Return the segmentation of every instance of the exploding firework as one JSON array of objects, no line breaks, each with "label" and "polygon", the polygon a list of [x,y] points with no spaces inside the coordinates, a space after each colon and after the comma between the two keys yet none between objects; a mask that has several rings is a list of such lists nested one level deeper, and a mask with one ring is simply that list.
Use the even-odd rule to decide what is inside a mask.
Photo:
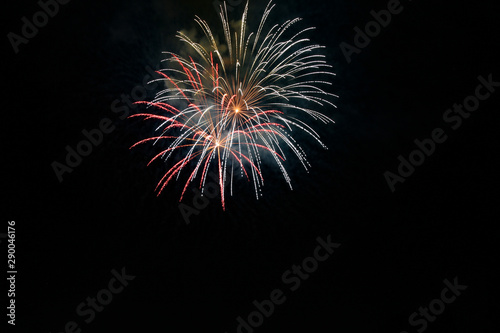
[{"label": "exploding firework", "polygon": [[322,107],[335,106],[329,99],[337,96],[327,92],[321,87],[329,85],[328,76],[333,75],[322,54],[317,53],[323,46],[312,44],[303,35],[315,28],[305,28],[293,34],[292,29],[301,19],[297,18],[273,26],[265,33],[266,22],[274,6],[271,2],[267,5],[256,32],[247,33],[248,1],[238,28],[232,29],[225,4],[219,9],[224,35],[224,43],[218,44],[207,22],[199,18],[195,19],[208,41],[203,45],[194,41],[181,31],[177,37],[188,45],[193,54],[185,57],[166,51],[169,68],[158,71],[159,79],[165,82],[165,89],[157,93],[153,101],[137,101],[156,111],[131,116],[157,121],[156,135],[137,142],[131,148],[144,143],[165,144],[147,165],[161,158],[170,166],[156,186],[158,196],[173,179],[178,180],[181,173],[185,169],[187,179],[180,197],[181,202],[188,186],[194,183],[203,191],[209,169],[217,170],[222,208],[225,209],[225,191],[227,187],[233,194],[233,178],[238,174],[252,183],[258,200],[264,181],[262,166],[265,154],[279,170],[292,190],[291,180],[285,167],[286,153],[295,157],[307,171],[310,166],[304,151],[291,135],[294,130],[305,132],[325,148],[317,133],[301,118],[308,118],[325,123],[333,123],[329,117],[310,108],[310,105]]}]

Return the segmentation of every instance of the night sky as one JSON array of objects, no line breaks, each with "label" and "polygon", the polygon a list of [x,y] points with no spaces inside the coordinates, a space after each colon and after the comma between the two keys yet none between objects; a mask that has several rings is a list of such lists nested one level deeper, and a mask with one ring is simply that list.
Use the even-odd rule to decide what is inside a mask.
[{"label": "night sky", "polygon": [[[257,201],[251,184],[239,181],[223,212],[217,197],[186,222],[177,203],[183,183],[172,183],[160,197],[153,191],[167,166],[146,164],[157,152],[147,145],[130,151],[131,144],[152,134],[153,127],[133,119],[124,119],[117,106],[134,113],[142,110],[129,108],[125,99],[163,59],[162,51],[177,51],[183,46],[175,37],[176,31],[193,29],[196,14],[220,32],[220,22],[211,0],[73,1],[63,5],[34,35],[14,47],[9,38],[10,32],[22,37],[23,17],[32,22],[41,5],[34,0],[5,5],[2,11],[4,41],[2,68],[3,118],[3,219],[0,233],[6,234],[8,221],[16,221],[16,327],[3,322],[13,332],[109,332],[138,331],[246,333],[283,332],[496,332],[498,313],[495,292],[498,238],[499,132],[500,89],[499,40],[500,3],[460,1],[441,4],[430,1],[376,1],[276,0],[269,25],[302,16],[302,27],[316,26],[310,41],[327,46],[323,53],[336,74],[328,91],[339,95],[335,108],[322,109],[336,124],[311,123],[329,149],[325,150],[307,135],[297,135],[312,165],[307,173],[294,158],[287,162],[293,188],[292,192],[274,164],[265,165],[263,196]],[[67,145],[75,150],[84,133],[101,127],[107,130],[92,151],[59,180],[53,168],[54,161],[66,165]],[[356,33],[388,6],[397,13],[361,47]],[[258,25],[267,0],[251,0],[249,21]],[[239,19],[244,8],[243,1],[233,0],[230,18]],[[433,152],[419,153],[416,141],[429,143],[434,135]],[[413,171],[399,165],[411,158],[418,164]],[[1,237],[2,260],[7,260],[7,238]],[[2,308],[6,311],[8,284],[4,284]],[[473,112],[454,108],[466,100]],[[191,194],[184,203],[193,206]],[[255,301],[264,307],[259,315]],[[277,302],[269,310],[270,298]],[[149,99],[156,91],[147,89]],[[427,315],[418,312],[430,307]],[[394,181],[392,191],[387,176]]]}]

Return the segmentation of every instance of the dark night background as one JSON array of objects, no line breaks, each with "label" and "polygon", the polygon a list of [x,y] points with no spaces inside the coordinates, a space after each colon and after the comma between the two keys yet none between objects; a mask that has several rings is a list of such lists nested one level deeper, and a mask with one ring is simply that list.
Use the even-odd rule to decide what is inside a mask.
[{"label": "dark night background", "polygon": [[[252,301],[268,299],[272,289],[283,289],[288,300],[254,332],[417,332],[407,321],[411,314],[440,296],[444,279],[457,280],[469,287],[427,328],[426,332],[496,332],[497,316],[495,291],[498,235],[498,131],[500,88],[455,132],[442,119],[444,111],[474,92],[479,74],[500,81],[498,24],[500,9],[498,2],[456,1],[441,5],[431,1],[403,1],[404,10],[359,54],[354,54],[348,65],[339,47],[340,42],[353,43],[355,25],[361,28],[372,19],[369,11],[385,9],[388,1],[277,1],[269,22],[302,16],[305,25],[318,27],[310,39],[327,47],[325,55],[337,74],[331,92],[339,94],[338,109],[326,110],[337,124],[326,126],[314,122],[329,150],[323,150],[311,141],[305,143],[312,166],[311,173],[292,167],[293,192],[280,177],[270,176],[258,202],[247,188],[228,199],[225,213],[216,199],[186,226],[178,207],[176,186],[158,198],[153,191],[162,171],[145,165],[154,152],[145,149],[129,150],[130,145],[147,135],[136,121],[122,120],[109,108],[112,102],[141,83],[148,65],[153,67],[162,59],[161,51],[177,51],[176,31],[193,27],[196,14],[218,28],[219,22],[211,0],[71,1],[16,54],[5,36],[2,67],[3,117],[3,233],[9,220],[16,220],[17,270],[17,332],[62,332],[67,321],[76,321],[84,332],[134,331],[211,332],[236,332],[236,318],[255,310]],[[399,154],[407,157],[414,148],[413,140],[428,138],[435,127],[444,128],[449,138],[392,194],[382,174],[388,170],[396,173]],[[59,184],[50,163],[65,160],[65,145],[75,146],[83,137],[81,130],[96,128],[103,117],[112,119],[116,129]],[[328,237],[342,246],[293,293],[281,279],[282,273],[312,254],[318,237]],[[137,277],[88,325],[75,313],[76,306],[107,286],[113,269],[122,270]],[[30,18],[39,8],[35,0],[2,7],[3,33],[20,33],[23,15]],[[251,0],[251,20],[257,19],[268,1]],[[233,13],[238,19],[244,4],[235,7]]]}]

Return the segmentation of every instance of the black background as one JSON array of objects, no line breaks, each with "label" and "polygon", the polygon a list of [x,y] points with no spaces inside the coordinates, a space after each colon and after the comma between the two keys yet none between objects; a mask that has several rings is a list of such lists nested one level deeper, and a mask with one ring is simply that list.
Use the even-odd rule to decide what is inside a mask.
[{"label": "black background", "polygon": [[[287,299],[255,332],[323,331],[342,332],[417,332],[408,322],[408,316],[440,295],[445,278],[469,286],[425,331],[430,332],[493,332],[497,321],[494,270],[499,262],[496,255],[498,212],[498,118],[500,88],[454,132],[442,119],[444,111],[474,92],[480,75],[500,81],[497,46],[500,5],[496,2],[456,1],[442,5],[431,1],[403,1],[404,10],[348,64],[338,45],[343,41],[352,44],[355,26],[363,27],[371,18],[370,11],[386,8],[387,1],[278,1],[270,21],[299,16],[317,29],[310,39],[327,47],[325,55],[337,74],[331,91],[340,95],[337,109],[327,110],[337,124],[326,126],[315,124],[329,150],[304,141],[312,166],[311,173],[291,166],[294,191],[278,176],[269,177],[258,202],[246,187],[228,199],[225,213],[216,198],[186,225],[178,208],[178,184],[158,198],[153,190],[163,170],[145,165],[154,152],[147,149],[129,150],[130,145],[149,134],[136,121],[122,120],[109,108],[113,101],[142,83],[148,65],[154,67],[162,58],[161,51],[178,49],[175,32],[193,27],[196,14],[218,28],[219,22],[211,0],[71,1],[15,55],[6,36],[3,43],[2,91],[4,223],[15,219],[17,236],[17,332],[62,332],[67,321],[76,321],[84,332],[135,331],[236,332],[238,315],[246,318],[254,308],[251,301],[267,299],[274,288],[285,290]],[[392,194],[383,176],[385,171],[397,172],[399,154],[407,157],[414,148],[413,139],[425,139],[437,126],[444,129],[449,138]],[[75,146],[82,138],[81,130],[96,128],[102,118],[111,118],[116,129],[59,184],[50,163],[65,160],[65,145]],[[88,325],[75,313],[76,306],[107,286],[112,269],[122,270],[137,277]],[[292,293],[281,279],[282,273],[312,254],[318,237],[328,237],[342,246]],[[4,36],[11,31],[20,35],[23,15],[29,18],[40,8],[35,1],[3,5]],[[253,0],[250,4],[253,20],[258,19],[267,1]],[[234,7],[233,15],[241,15],[244,5]]]}]

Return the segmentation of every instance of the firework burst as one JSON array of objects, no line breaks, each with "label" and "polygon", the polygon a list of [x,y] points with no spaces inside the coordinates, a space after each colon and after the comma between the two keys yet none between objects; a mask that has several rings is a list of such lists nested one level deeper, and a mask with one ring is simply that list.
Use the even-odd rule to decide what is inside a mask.
[{"label": "firework burst", "polygon": [[131,148],[144,143],[165,144],[147,165],[159,159],[169,164],[169,168],[158,183],[156,190],[159,195],[171,181],[179,179],[181,172],[185,169],[187,179],[180,197],[181,202],[188,186],[194,183],[203,191],[209,169],[217,170],[222,208],[225,209],[225,191],[227,187],[233,193],[233,179],[237,173],[252,183],[257,199],[261,194],[261,188],[264,184],[262,165],[264,155],[270,156],[291,188],[291,180],[285,167],[285,150],[297,158],[306,170],[310,167],[305,153],[291,135],[294,130],[304,131],[326,149],[317,133],[304,121],[298,118],[303,115],[324,123],[334,122],[328,117],[304,104],[318,107],[335,106],[329,99],[337,96],[323,90],[322,86],[331,85],[328,79],[323,80],[317,79],[333,75],[322,54],[317,53],[323,46],[313,44],[303,35],[315,28],[307,28],[291,34],[292,28],[302,19],[298,18],[271,27],[265,32],[266,22],[274,6],[270,1],[255,32],[247,33],[248,2],[247,1],[238,29],[232,29],[228,18],[226,5],[221,6],[220,14],[224,35],[224,43],[218,44],[207,22],[196,16],[196,20],[209,44],[196,43],[181,31],[176,36],[194,52],[192,56],[183,57],[175,53],[163,52],[169,56],[163,61],[169,62],[169,68],[158,71],[159,79],[165,82],[165,89],[157,93],[155,100],[137,102],[155,110],[131,116],[158,121],[157,135],[137,142]]}]

